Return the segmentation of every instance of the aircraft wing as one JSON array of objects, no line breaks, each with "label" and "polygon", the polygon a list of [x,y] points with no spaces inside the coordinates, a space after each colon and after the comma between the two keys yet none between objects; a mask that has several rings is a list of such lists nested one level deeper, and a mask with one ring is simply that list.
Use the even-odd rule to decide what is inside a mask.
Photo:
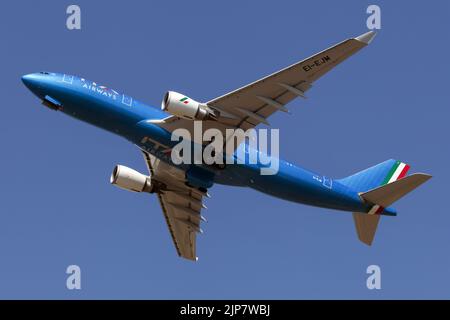
[{"label": "aircraft wing", "polygon": [[205,207],[202,203],[203,193],[198,190],[185,185],[185,175],[183,171],[165,163],[147,152],[143,151],[145,160],[152,177],[163,183],[167,186],[167,190],[157,194],[170,233],[178,255],[189,260],[197,260],[196,251],[196,237],[197,233],[201,233],[200,222],[206,220],[200,215],[201,209]]},{"label": "aircraft wing", "polygon": [[287,111],[284,105],[298,97],[305,98],[304,94],[312,85],[316,80],[365,46],[371,41],[375,34],[371,31],[356,38],[346,40],[325,50],[243,87],[207,102],[207,105],[238,116],[239,119],[227,121],[227,123],[245,129],[251,128],[261,123],[268,123],[267,118],[276,111]]},{"label": "aircraft wing", "polygon": [[[254,82],[207,102],[208,106],[222,113],[217,121],[203,121],[203,129],[216,128],[224,132],[225,128],[241,128],[246,130],[262,123],[268,124],[267,118],[276,111],[287,111],[285,105],[297,97],[305,98],[304,94],[312,85],[315,81],[346,59],[370,43],[376,33],[371,31],[354,38],[348,39],[314,55]],[[180,127],[192,130],[192,121],[183,119],[177,119],[173,116],[161,125],[170,131]]]}]

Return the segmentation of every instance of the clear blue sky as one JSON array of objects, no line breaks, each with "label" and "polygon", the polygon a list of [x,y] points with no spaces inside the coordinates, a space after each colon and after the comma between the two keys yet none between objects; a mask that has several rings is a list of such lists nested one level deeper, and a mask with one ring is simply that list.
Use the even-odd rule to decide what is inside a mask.
[{"label": "clear blue sky", "polygon": [[[122,1],[75,1],[82,9],[82,31],[67,31],[65,9],[72,1],[11,1],[3,3],[0,30],[2,42],[0,86],[2,91],[0,214],[0,298],[287,298],[450,298],[450,213],[447,207],[449,175],[449,38],[450,4],[445,1],[354,1]],[[117,162],[145,172],[144,162],[136,147],[119,137],[45,108],[21,83],[20,75],[45,70],[79,75],[125,92],[144,102],[158,107],[165,90],[176,90],[201,101],[215,97],[306,57],[346,38],[366,32],[366,7],[373,3],[381,5],[382,28],[373,43],[318,81],[308,93],[309,100],[295,101],[289,106],[294,115],[278,114],[271,119],[272,126],[280,129],[282,158],[332,177],[342,177],[390,158],[402,160],[412,165],[411,172],[423,171],[434,175],[433,179],[397,203],[398,217],[382,219],[373,247],[366,247],[357,240],[351,214],[289,203],[248,189],[214,186],[207,204],[205,234],[198,239],[198,264],[177,258],[158,203],[154,196],[129,193],[109,185],[109,174]],[[71,264],[80,265],[82,272],[82,291],[67,291],[65,268]],[[382,272],[382,289],[371,291],[366,288],[366,267],[372,264],[380,265]]]}]

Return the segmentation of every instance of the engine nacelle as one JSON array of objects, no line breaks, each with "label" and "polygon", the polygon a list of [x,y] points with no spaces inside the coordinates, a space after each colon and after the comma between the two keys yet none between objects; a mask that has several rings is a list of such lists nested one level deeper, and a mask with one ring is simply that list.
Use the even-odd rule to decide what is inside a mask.
[{"label": "engine nacelle", "polygon": [[121,188],[129,191],[138,192],[153,192],[153,186],[151,182],[151,178],[125,166],[117,165],[114,169],[111,176],[110,180],[111,184],[115,185]]},{"label": "engine nacelle", "polygon": [[214,112],[204,104],[202,104],[182,94],[172,91],[168,91],[165,95],[161,105],[161,109],[179,117],[191,120],[216,120],[216,116]]}]

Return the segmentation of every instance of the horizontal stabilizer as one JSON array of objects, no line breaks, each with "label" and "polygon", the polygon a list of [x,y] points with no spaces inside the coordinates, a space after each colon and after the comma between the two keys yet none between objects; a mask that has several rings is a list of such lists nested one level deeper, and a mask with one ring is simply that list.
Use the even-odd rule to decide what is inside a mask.
[{"label": "horizontal stabilizer", "polygon": [[379,187],[366,192],[360,193],[361,198],[373,204],[375,204],[385,208],[402,197],[416,188],[431,178],[431,175],[420,173],[416,173],[398,180]]},{"label": "horizontal stabilizer", "polygon": [[381,215],[369,215],[365,213],[354,212],[353,217],[357,233],[359,240],[368,245],[371,245],[373,241]]},{"label": "horizontal stabilizer", "polygon": [[359,194],[362,199],[374,205],[368,213],[357,212],[353,213],[354,221],[358,237],[362,242],[368,245],[372,244],[377,228],[381,216],[377,213],[384,210],[384,209],[431,178],[431,176],[423,173],[417,173],[388,183],[366,192],[363,192]]}]

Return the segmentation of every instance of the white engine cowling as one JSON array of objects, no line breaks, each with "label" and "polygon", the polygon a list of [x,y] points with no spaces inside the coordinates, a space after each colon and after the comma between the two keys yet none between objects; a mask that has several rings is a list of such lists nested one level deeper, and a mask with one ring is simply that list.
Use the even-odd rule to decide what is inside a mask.
[{"label": "white engine cowling", "polygon": [[185,118],[191,120],[214,120],[216,117],[213,111],[209,109],[206,105],[200,103],[182,94],[172,91],[168,91],[165,95],[161,105],[161,109],[181,118]]},{"label": "white engine cowling", "polygon": [[121,188],[129,191],[140,192],[152,192],[153,188],[150,177],[142,174],[130,168],[121,165],[117,165],[114,169],[111,176],[110,180],[111,184],[115,185]]}]

